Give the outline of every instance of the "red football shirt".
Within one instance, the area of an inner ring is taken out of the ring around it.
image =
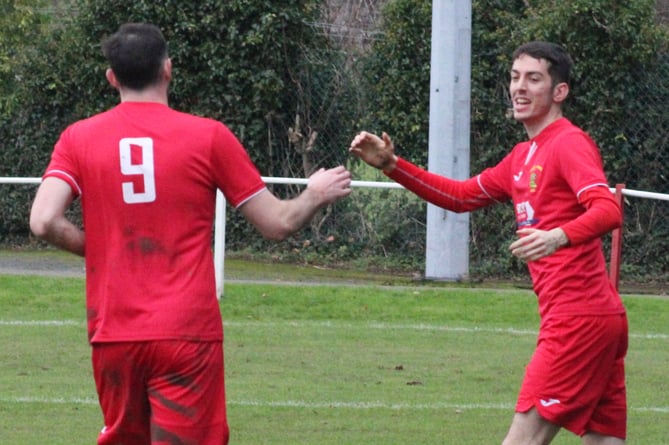
[[[532,228],[548,230],[561,226],[581,215],[585,210],[578,200],[580,194],[592,187],[608,187],[598,149],[588,135],[563,117],[551,124],[533,139],[519,144],[496,166],[481,173],[479,183],[486,194],[497,200],[511,198],[514,206],[518,228]],[[609,281],[600,239],[596,238],[584,243],[560,249],[552,255],[527,263],[539,301],[539,310],[542,315],[616,314],[624,312],[620,298]]]
[[[452,180],[420,169],[400,158],[389,176],[432,203],[457,212],[469,211],[499,202],[513,200],[518,228],[532,228],[547,230],[563,226],[585,212],[585,208],[579,202],[579,195],[594,187],[608,187],[599,152],[594,142],[581,130],[566,119],[562,118],[547,127],[534,139],[519,144],[496,166],[485,170],[479,175],[464,181]],[[528,263],[542,317],[549,315],[590,315],[623,313],[624,309],[619,296],[609,281],[600,238],[596,238],[560,249],[550,256]]]
[[[140,341],[170,339],[181,339],[207,341],[222,340],[222,324],[216,294],[211,240],[217,188],[221,189],[228,202],[235,208],[266,188],[262,179],[238,139],[220,122],[179,112],[159,103],[125,102],[108,111],[71,125],[60,135],[44,177],[57,177],[69,183],[75,195],[81,195],[84,228],[86,235],[86,284],[88,333],[91,342]]]

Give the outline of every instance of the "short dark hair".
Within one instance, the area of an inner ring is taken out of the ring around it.
[[[102,43],[102,51],[117,79],[122,86],[135,90],[141,90],[157,82],[162,71],[163,62],[167,57],[167,43],[160,29],[154,25],[143,23],[128,23],[121,26],[118,31],[107,38]]]
[[[544,59],[549,63],[548,72],[552,80],[553,86],[563,82],[570,84],[570,80],[571,69],[573,65],[573,60],[567,51],[562,47],[554,43],[541,41],[532,41],[522,45],[515,50],[512,56],[512,60],[515,60],[522,55],[528,55],[537,59]]]

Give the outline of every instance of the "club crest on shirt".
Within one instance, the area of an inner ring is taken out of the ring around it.
[[[538,186],[539,178],[544,168],[540,165],[533,165],[529,171],[529,189],[530,193],[535,193]]]

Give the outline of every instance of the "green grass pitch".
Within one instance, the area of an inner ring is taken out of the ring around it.
[[[501,443],[513,414],[513,406],[525,363],[533,350],[538,322],[535,297],[526,290],[412,286],[334,286],[227,283],[220,305],[225,327],[226,382],[232,445],[437,444],[475,445]],[[0,442],[4,445],[61,444],[74,445],[94,443],[102,423],[94,389],[84,322],[83,279],[0,275]],[[638,445],[669,445],[669,300],[663,298],[625,295],[630,321],[630,347],[627,364],[629,410],[628,443]],[[562,431],[553,443],[560,445],[580,444],[579,438]]]

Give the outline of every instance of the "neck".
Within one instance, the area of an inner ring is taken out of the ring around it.
[[[141,102],[158,103],[168,105],[168,100],[167,89],[156,87],[154,88],[149,88],[142,90],[133,90],[125,88],[118,89],[119,91],[121,102]]]
[[[549,125],[563,117],[561,110],[557,110],[556,112],[548,114],[543,119],[536,121],[527,121],[523,122],[525,129],[529,139],[532,139],[542,132]]]

